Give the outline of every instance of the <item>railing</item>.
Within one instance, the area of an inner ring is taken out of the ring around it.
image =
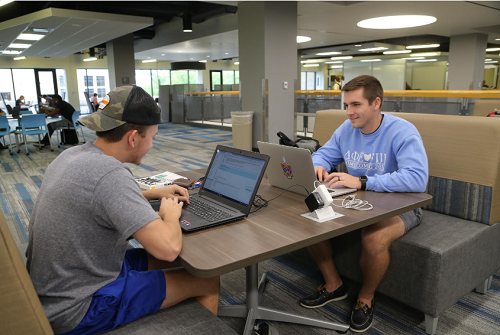
[[[382,111],[458,115],[472,115],[475,99],[500,99],[500,90],[495,90],[466,91],[432,90],[412,90],[396,91],[392,90],[384,91],[384,99]],[[226,126],[231,124],[230,111],[241,111],[241,104],[239,91],[214,91],[210,92],[189,92],[184,94],[183,98],[184,122],[211,124]],[[297,109],[294,114],[297,118],[297,130],[300,135],[310,136],[314,128],[314,120],[315,114],[318,110],[333,109],[342,109],[341,91],[296,90],[295,93]]]
[[[475,100],[480,99],[500,99],[500,90],[462,91],[438,90],[407,90],[401,91],[389,90],[384,92],[384,99],[382,111],[417,113],[442,114],[455,115],[472,115]],[[299,135],[307,136],[311,136],[314,129],[314,120],[315,114],[318,110],[331,109],[341,109],[341,91],[311,91],[296,91],[297,106],[297,110],[295,114],[297,118],[297,131]]]
[[[241,105],[238,91],[213,91],[211,92],[189,92],[184,94],[184,108],[185,122],[192,123],[197,123],[227,126],[231,125],[231,111],[241,111]]]

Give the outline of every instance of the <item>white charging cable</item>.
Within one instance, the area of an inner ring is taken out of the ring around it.
[[[373,205],[372,205],[366,201],[358,199],[357,200],[355,195],[348,195],[342,199],[333,199],[334,202],[332,203],[334,206],[348,209],[361,210],[369,210],[373,209]],[[335,204],[335,201],[342,201],[342,204],[340,205]]]

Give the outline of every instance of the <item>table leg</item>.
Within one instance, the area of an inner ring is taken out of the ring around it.
[[[349,329],[348,325],[311,318],[284,312],[259,306],[259,299],[264,289],[267,279],[265,274],[259,283],[258,274],[258,265],[256,264],[246,267],[246,305],[220,306],[218,312],[218,316],[243,317],[247,317],[245,328],[243,335],[251,335],[254,325],[256,319],[300,324],[325,328],[335,330],[344,333]]]

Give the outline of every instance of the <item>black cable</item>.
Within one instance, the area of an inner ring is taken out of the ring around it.
[[[309,194],[310,194],[309,190],[304,186],[300,184],[294,184],[283,190],[280,194],[273,198],[269,200],[266,200],[259,195],[256,195],[254,201],[252,205],[258,208],[249,213],[253,213],[259,210],[263,207],[267,207],[269,202],[274,200],[281,196],[281,195],[287,191],[292,187],[296,186],[300,186],[305,189],[305,191]]]

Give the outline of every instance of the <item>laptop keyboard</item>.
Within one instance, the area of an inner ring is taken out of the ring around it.
[[[190,199],[190,204],[185,207],[186,210],[205,219],[210,222],[212,222],[228,218],[229,218],[233,215],[221,210],[216,207],[200,201],[195,198]]]

